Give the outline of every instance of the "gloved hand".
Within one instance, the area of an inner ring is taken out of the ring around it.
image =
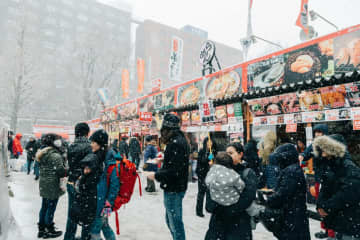
[[[111,206],[111,204],[107,201],[106,200],[105,205],[101,213],[101,216],[104,217],[108,217],[110,216],[112,211]]]

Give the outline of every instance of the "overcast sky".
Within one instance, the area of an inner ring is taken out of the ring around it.
[[[179,28],[187,24],[190,24],[208,31],[210,39],[230,45],[237,48],[241,48],[238,40],[245,36],[246,32],[248,0],[153,0],[124,0],[133,6],[133,10],[134,16],[144,19],[150,19],[175,27]],[[252,17],[254,34],[269,40],[280,43],[286,47],[298,44],[300,42],[299,37],[300,28],[295,26],[296,19],[299,13],[301,0],[253,0],[253,6]],[[341,28],[345,28],[353,25],[360,24],[360,0],[309,0],[309,9],[316,11],[337,25]],[[336,31],[333,27],[319,19],[311,23],[321,36]],[[270,47],[263,43],[258,43],[250,50],[250,55],[257,55],[257,52]]]

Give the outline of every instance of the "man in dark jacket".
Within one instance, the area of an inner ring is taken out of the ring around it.
[[[336,134],[329,137],[325,136],[317,138],[314,142],[314,147],[315,155],[321,159],[321,165],[323,169],[321,179],[321,188],[317,204],[317,208],[320,215],[324,218],[324,222],[326,227],[334,229],[338,233],[342,235],[336,238],[339,239],[343,239],[356,240],[360,239],[360,207],[359,203],[360,195],[360,169],[353,163],[344,143],[343,145],[344,139],[341,135]]]
[[[13,140],[14,134],[12,131],[9,131],[8,134],[8,150],[10,154],[10,158],[14,158],[13,147],[12,148],[13,144]]]
[[[88,139],[88,135],[90,131],[90,129],[87,123],[78,123],[75,127],[75,139],[74,143],[69,146],[68,153],[69,173],[67,189],[68,193],[68,216],[65,236],[63,240],[74,240],[77,228],[77,224],[71,218],[72,212],[71,214],[73,204],[75,199],[75,184],[81,175],[82,171],[81,160],[85,158],[85,156],[92,152],[91,150],[90,143]]]
[[[36,153],[37,151],[37,145],[36,141],[34,137],[30,137],[29,142],[27,143],[25,148],[27,152],[27,173],[29,176],[31,169],[32,163],[34,162]],[[34,169],[34,173],[35,175],[35,171]]]
[[[284,213],[284,222],[283,227],[280,232],[273,233],[279,240],[310,240],[309,221],[306,212],[307,212],[306,199],[306,182],[304,174],[298,162],[298,153],[293,144],[285,144],[275,149],[274,154],[280,167],[281,171],[277,185],[273,194],[268,197],[267,203],[271,208],[282,209]]]
[[[129,147],[127,142],[125,141],[127,141],[127,137],[123,137],[119,144],[119,153],[123,156],[125,156],[128,160],[129,156]]]
[[[185,240],[185,233],[182,215],[182,203],[187,187],[189,170],[188,172],[189,156],[190,149],[184,135],[180,129],[180,119],[176,116],[172,114],[166,114],[164,118],[161,130],[161,136],[163,141],[166,145],[166,149],[164,153],[163,166],[157,173],[146,173],[147,177],[152,180],[156,180],[160,182],[160,186],[164,191],[164,201],[166,212],[166,222],[174,240]]]
[[[130,157],[132,162],[135,163],[137,169],[138,169],[140,162],[141,147],[139,142],[137,138],[136,137],[132,137],[130,140],[129,147],[129,151]]]
[[[320,160],[319,158],[314,155],[313,143],[311,145],[307,147],[303,153],[299,155],[299,159],[301,163],[304,161],[308,161],[312,158],[315,174],[315,182],[316,198],[317,198],[319,194],[320,184],[320,176],[322,175],[321,171],[321,167],[319,166]],[[331,229],[326,229],[323,222],[321,222],[321,228],[325,230],[325,232],[320,231],[320,232],[315,233],[315,237],[321,239],[329,237],[331,238],[335,238],[335,232]],[[315,139],[322,136],[327,135],[328,135],[328,126],[325,124],[319,124],[314,127],[314,131]]]

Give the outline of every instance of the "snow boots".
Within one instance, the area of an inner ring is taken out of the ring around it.
[[[62,235],[62,231],[57,231],[55,227],[54,223],[51,224],[47,226],[38,224],[38,228],[39,230],[38,234],[38,238],[42,238],[47,239],[56,238]]]

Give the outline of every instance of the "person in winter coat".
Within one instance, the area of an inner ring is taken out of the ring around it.
[[[127,139],[126,137],[123,137],[120,143],[119,144],[119,151],[121,155],[126,157],[128,160],[129,156],[129,147],[127,141],[126,143]]]
[[[203,142],[203,146],[199,153],[198,161],[196,171],[198,178],[198,190],[196,208],[196,215],[200,217],[204,217],[205,216],[203,212],[203,205],[205,196],[207,189],[205,182],[205,179],[210,168],[209,162],[214,158],[216,157],[217,151],[217,145],[216,143],[212,138],[210,142],[208,137],[206,137]],[[210,157],[210,147],[212,151],[212,155]]]
[[[104,172],[100,178],[99,182],[97,186],[97,204],[96,217],[93,223],[91,228],[91,232],[92,240],[101,240],[100,234],[102,232],[106,240],[115,240],[116,238],[114,233],[109,224],[108,219],[111,213],[112,207],[120,189],[120,181],[118,175],[118,173],[120,177],[120,167],[113,169],[108,177],[108,170],[110,166],[117,164],[116,159],[117,158],[116,153],[113,149],[109,149],[106,154],[105,167]],[[109,182],[107,181],[109,177]]]
[[[67,186],[68,200],[68,214],[66,227],[66,231],[64,236],[64,240],[71,240],[75,239],[77,228],[77,223],[73,221],[71,217],[73,208],[72,206],[74,203],[76,195],[75,188],[75,184],[81,175],[82,171],[81,160],[85,158],[89,154],[92,152],[90,144],[88,137],[90,129],[87,123],[82,122],[75,125],[75,139],[73,143],[69,146],[67,156],[69,167],[69,174]],[[82,236],[88,235],[88,233],[84,230],[88,230],[85,228],[83,228]]]
[[[34,137],[30,137],[29,142],[27,143],[25,148],[27,152],[27,173],[29,176],[31,169],[32,163],[34,162],[36,153],[37,151],[37,145],[36,141]],[[35,174],[35,171],[34,172]]]
[[[325,227],[330,228],[340,235],[336,239],[360,240],[360,207],[359,203],[360,195],[360,168],[354,164],[343,142],[345,142],[343,136],[338,135],[324,136],[316,138],[313,144],[314,153],[320,162],[318,166],[322,168],[322,174],[320,177],[321,183],[321,187],[317,203],[317,208],[319,213],[324,219],[324,223]]]
[[[11,131],[9,131],[8,134],[8,144],[7,149],[8,147],[8,151],[10,154],[10,159],[14,158],[13,147],[12,149],[13,143],[14,133]]]
[[[35,178],[36,181],[39,180],[40,176],[40,171],[39,162],[35,160],[34,166],[34,170]],[[41,139],[37,139],[39,140],[36,140],[36,147],[38,152],[39,150],[44,148],[43,146],[42,148],[42,143]]]
[[[21,133],[17,133],[13,141],[13,143],[12,147],[14,156],[16,159],[19,158],[20,154],[21,156],[23,152],[23,149],[21,143],[22,135]]]
[[[138,168],[140,163],[141,147],[139,142],[137,138],[136,137],[132,137],[130,140],[129,147],[129,152],[130,158],[133,163],[135,163],[137,170]]]
[[[157,157],[158,152],[154,142],[152,136],[148,135],[150,136],[146,136],[145,141],[146,146],[144,154],[144,161],[145,165],[144,170],[150,172],[157,172],[158,168],[157,164],[155,163],[150,163],[150,161],[156,159]],[[156,190],[155,184],[154,180],[147,178],[147,186],[145,189],[146,192],[155,192]]]
[[[180,128],[180,119],[176,116],[172,114],[166,114],[164,118],[161,129],[161,135],[162,141],[167,145],[164,154],[163,165],[161,169],[159,169],[157,173],[146,173],[147,177],[152,180],[156,179],[160,183],[160,187],[164,190],[164,203],[166,211],[166,222],[174,240],[185,240],[185,233],[182,215],[182,202],[187,188],[189,171],[188,170],[190,148],[188,145],[184,135]]]
[[[40,180],[39,184],[40,194],[42,198],[42,205],[40,210],[38,228],[39,226],[38,238],[55,238],[61,236],[62,232],[55,229],[54,216],[59,198],[65,193],[60,188],[60,178],[65,177],[66,171],[63,160],[59,150],[61,146],[61,141],[60,136],[53,134],[46,134],[42,139],[42,143],[46,147],[36,153],[36,159],[39,163],[40,171]]]
[[[267,205],[272,208],[277,209],[282,209],[284,222],[283,227],[280,232],[273,232],[274,236],[281,240],[311,240],[310,236],[309,223],[307,215],[306,196],[306,182],[304,174],[298,162],[298,153],[294,145],[288,143],[278,147],[273,154],[275,158],[276,158],[281,170],[280,176],[276,187],[273,194],[270,195],[267,200]]]
[[[112,144],[112,148],[115,152],[119,152],[119,143],[118,139],[115,139]]]
[[[299,160],[301,165],[305,165],[309,164],[307,162],[312,160],[313,164],[313,169],[315,173],[315,190],[316,194],[315,198],[318,198],[320,186],[320,176],[322,175],[320,165],[319,167],[320,159],[316,156],[314,154],[313,144],[312,144],[307,147],[303,153],[299,155]],[[335,232],[331,229],[326,229],[323,222],[321,222],[321,228],[325,230],[326,231],[322,231],[315,233],[315,237],[321,239],[329,237],[330,238],[335,238]],[[320,137],[326,135],[328,135],[328,126],[325,124],[318,124],[313,128],[315,138]]]
[[[90,138],[92,153],[88,154],[81,162],[82,171],[80,176],[75,185],[76,195],[72,206],[71,215],[71,220],[82,226],[82,240],[87,240],[91,238],[91,228],[96,216],[97,211],[98,185],[101,177],[104,172],[104,163],[106,158],[106,154],[108,146],[108,135],[103,128],[94,132]]]
[[[261,161],[258,155],[257,143],[255,140],[251,139],[245,144],[244,149],[244,159],[246,162],[249,168],[251,168],[255,173],[258,178],[259,185],[258,187],[259,189],[264,187],[265,185],[265,180],[262,167]]]
[[[280,170],[278,162],[276,157],[274,153],[271,153],[269,157],[269,163],[267,167],[265,169],[265,173],[264,173],[266,181],[266,187],[269,189],[275,189],[277,185],[278,179],[280,174]]]
[[[252,240],[251,218],[245,210],[252,204],[256,197],[256,192],[258,183],[256,175],[252,169],[248,168],[243,160],[244,150],[240,142],[233,142],[227,146],[226,151],[231,157],[233,161],[234,169],[241,177],[245,183],[245,187],[239,199],[235,204],[228,206],[222,206],[211,199],[209,191],[207,192],[206,201],[206,210],[212,214],[210,220],[209,227],[204,240],[229,240],[231,239]]]

